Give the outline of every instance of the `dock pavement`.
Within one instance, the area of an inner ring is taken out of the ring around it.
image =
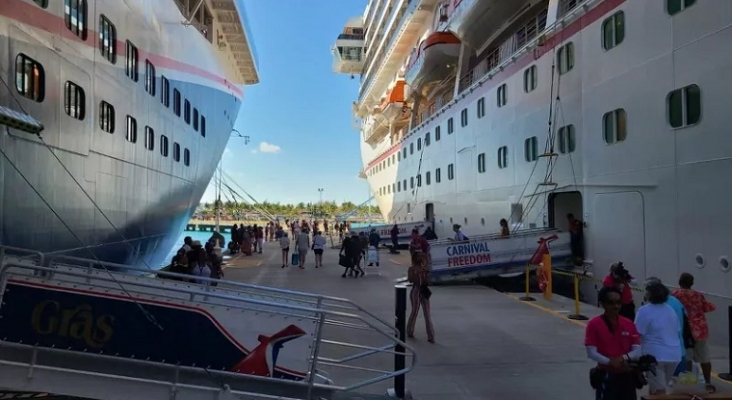
[[[415,369],[407,374],[406,387],[417,400],[488,400],[492,399],[545,400],[587,399],[595,397],[588,381],[588,371],[594,364],[586,358],[583,342],[585,321],[570,320],[566,316],[575,309],[571,300],[555,295],[551,301],[543,299],[541,294],[532,294],[536,302],[521,302],[519,293],[503,293],[483,285],[432,286],[431,308],[436,338],[436,344],[427,343],[423,318],[419,317],[414,339],[407,340],[418,356]],[[313,255],[310,251],[304,269],[290,266],[281,269],[280,250],[276,243],[265,243],[263,254],[248,256],[237,255],[226,261],[225,279],[349,299],[386,321],[394,321],[395,281],[405,276],[408,265],[408,252],[393,256],[386,249],[380,252],[380,268],[367,268],[367,276],[359,278],[341,278],[343,270],[337,263],[338,249],[326,249],[322,268],[315,269]],[[391,380],[358,389],[367,394],[382,395],[394,384]],[[714,365],[722,373],[728,362],[721,353],[725,349],[714,345]],[[381,358],[369,367],[387,369],[393,367],[393,356]],[[600,309],[583,303],[580,312],[588,318],[599,314]],[[337,384],[354,376],[335,372],[330,376]],[[730,383],[715,379],[718,391],[731,391]],[[351,332],[338,340],[357,340],[361,334]]]

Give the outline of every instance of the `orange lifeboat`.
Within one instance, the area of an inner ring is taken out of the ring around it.
[[[410,59],[405,76],[406,83],[410,86],[412,90],[425,94],[433,83],[440,82],[453,73],[457,63],[459,55],[461,42],[452,32],[434,32],[421,42],[419,46],[415,51]]]
[[[389,91],[387,96],[381,104],[381,113],[388,122],[393,122],[401,118],[405,104],[404,96],[405,86],[405,80],[397,80]]]

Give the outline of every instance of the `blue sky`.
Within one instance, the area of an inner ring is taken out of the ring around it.
[[[257,200],[290,203],[317,201],[319,197],[318,188],[324,188],[323,200],[350,201],[359,204],[368,198],[369,190],[365,180],[357,177],[362,166],[359,141],[360,135],[353,127],[351,105],[357,96],[359,79],[333,73],[331,49],[348,18],[362,14],[367,0],[243,0],[258,58],[260,84],[245,87],[244,102],[236,127],[244,135],[250,136],[251,140],[247,146],[242,138],[231,138],[223,162],[223,169]],[[210,185],[202,201],[214,200],[213,189]]]

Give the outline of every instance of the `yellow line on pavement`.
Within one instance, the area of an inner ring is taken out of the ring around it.
[[[519,297],[511,294],[499,292],[497,292],[505,295],[510,298],[522,303],[557,317],[561,318],[566,321],[582,327],[586,327],[586,321],[573,320],[566,317],[568,316],[564,314],[545,306],[532,302],[521,301]],[[732,382],[724,380],[719,377],[718,373],[712,371],[711,373],[712,377],[716,379],[723,384],[732,386]]]

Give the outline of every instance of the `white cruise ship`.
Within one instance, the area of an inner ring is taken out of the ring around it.
[[[353,109],[360,136],[363,172],[387,221],[398,223],[432,219],[439,237],[451,237],[454,222],[469,236],[498,232],[500,219],[506,218],[513,230],[546,227],[566,229],[568,212],[584,220],[586,258],[593,260],[596,275],[606,275],[609,263],[623,260],[635,277],[657,276],[672,286],[684,270],[696,275],[696,288],[712,295],[719,307],[728,302],[732,287],[730,230],[732,215],[722,188],[732,168],[732,145],[723,98],[732,88],[728,70],[732,62],[732,6],[728,0],[371,0],[362,16],[351,19],[334,46],[334,71],[362,79]]]
[[[175,244],[204,192],[227,145],[242,102],[244,86],[259,82],[256,58],[242,0],[0,0],[0,105],[5,113],[16,112],[33,117],[45,127],[37,136],[0,118],[0,245],[39,251],[51,256],[63,254],[117,263],[158,267]]]

